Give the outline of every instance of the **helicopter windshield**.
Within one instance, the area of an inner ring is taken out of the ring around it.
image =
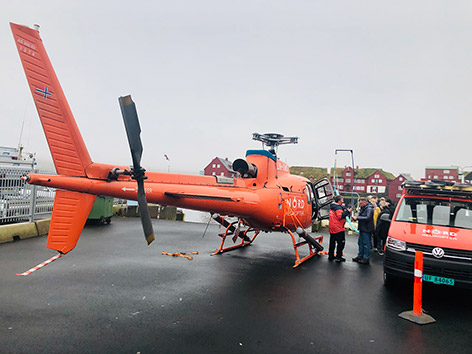
[[[313,188],[311,183],[307,183],[306,186],[307,200],[308,204],[311,204],[314,199],[314,193]]]

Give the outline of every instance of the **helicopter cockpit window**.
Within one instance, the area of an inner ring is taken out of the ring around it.
[[[334,196],[332,187],[328,179],[324,178],[315,183],[313,186],[314,192],[315,193],[314,198],[318,207],[322,207],[331,203]]]

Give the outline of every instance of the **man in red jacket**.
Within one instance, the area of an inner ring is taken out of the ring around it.
[[[343,251],[345,244],[345,227],[346,217],[350,215],[351,209],[344,209],[342,205],[343,205],[343,196],[337,195],[334,199],[334,203],[332,203],[330,207],[329,224],[330,241],[329,244],[328,260],[332,261],[333,259],[337,262],[344,262],[347,260],[342,257]],[[336,258],[334,255],[335,246],[336,248]]]

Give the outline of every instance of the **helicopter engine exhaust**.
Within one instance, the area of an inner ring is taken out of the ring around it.
[[[233,162],[233,170],[240,173],[243,178],[255,178],[257,175],[257,168],[254,164],[250,163],[243,159],[238,159]]]

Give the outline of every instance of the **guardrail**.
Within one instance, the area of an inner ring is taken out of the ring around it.
[[[39,186],[30,185],[20,178],[30,173],[39,172],[31,167],[0,166],[0,224],[5,224],[22,221],[28,221],[32,222],[38,219],[47,217],[51,214],[53,206],[55,194],[55,189]]]

